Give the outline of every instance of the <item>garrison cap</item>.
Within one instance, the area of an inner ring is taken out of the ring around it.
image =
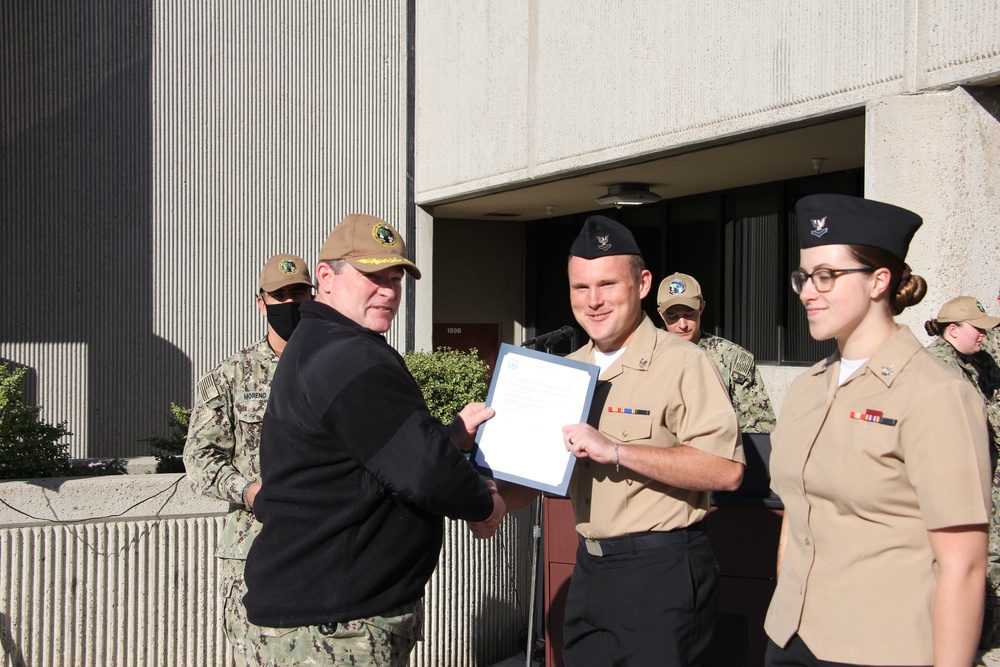
[[[319,253],[318,260],[329,260],[344,259],[356,269],[365,273],[372,273],[395,266],[399,266],[406,270],[414,279],[420,279],[421,273],[414,263],[407,258],[407,252],[404,240],[392,225],[374,216],[363,214],[350,214],[341,221],[328,236]]]
[[[961,296],[944,303],[936,319],[942,323],[952,323],[965,322],[979,329],[991,329],[1000,325],[1000,319],[988,316],[984,308],[976,298],[971,296]]]
[[[698,309],[704,301],[700,284],[692,276],[681,273],[675,273],[661,280],[657,294],[658,309],[664,313],[671,307],[675,305],[682,305],[692,309]]]
[[[596,215],[587,218],[580,232],[571,245],[570,255],[586,259],[594,259],[600,257],[612,255],[642,255],[631,232],[620,223],[604,216]]]
[[[885,203],[853,196],[834,194],[818,194],[804,197],[796,203],[796,220],[801,248],[840,244],[872,246],[888,252],[904,262],[910,241],[923,222],[920,216],[906,209]]]
[[[312,280],[307,265],[301,257],[290,254],[277,254],[267,260],[259,276],[258,289],[265,292],[272,292],[289,285],[302,284],[312,287]]]

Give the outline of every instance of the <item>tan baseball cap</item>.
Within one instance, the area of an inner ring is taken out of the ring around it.
[[[415,279],[421,278],[421,272],[407,257],[407,252],[404,240],[392,225],[374,216],[363,214],[350,214],[341,221],[328,236],[320,251],[318,260],[344,259],[360,272],[371,273],[394,266],[401,266]]]
[[[312,280],[307,265],[301,257],[290,254],[279,254],[270,258],[265,264],[260,274],[258,286],[260,291],[271,292],[286,286],[296,284],[302,284],[312,286]]]
[[[983,306],[975,297],[967,296],[960,296],[945,303],[938,314],[937,321],[944,323],[953,323],[964,322],[980,329],[991,329],[1000,325],[1000,319],[988,316]]]
[[[700,308],[703,298],[700,284],[692,276],[681,273],[675,273],[661,280],[657,294],[658,309],[664,313],[671,307],[675,305],[683,305],[692,309]]]

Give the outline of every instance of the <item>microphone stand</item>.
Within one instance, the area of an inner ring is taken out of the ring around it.
[[[535,644],[534,631],[538,572],[539,566],[539,558],[542,535],[543,507],[544,494],[540,494],[536,501],[536,506],[534,522],[532,529],[533,544],[532,551],[530,595],[525,667],[532,667],[532,656]],[[544,349],[546,353],[552,354],[554,345],[563,339],[554,337],[549,337],[544,340]],[[575,347],[576,335],[574,331],[571,337],[571,346]],[[538,344],[530,341],[522,346],[529,344],[533,346]]]
[[[534,618],[537,601],[536,599],[540,549],[542,534],[543,506],[543,495],[540,494],[536,501],[536,508],[532,532],[533,540],[531,568],[531,586],[527,635],[526,658],[525,667],[532,667],[532,656],[535,645],[535,622]]]

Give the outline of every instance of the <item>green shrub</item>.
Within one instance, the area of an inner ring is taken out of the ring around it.
[[[143,440],[154,449],[154,455],[157,460],[157,473],[184,472],[184,464],[180,457],[182,455],[188,432],[191,408],[187,408],[171,403],[168,425],[171,434],[167,437],[153,437]]]
[[[39,419],[42,407],[24,404],[24,377],[26,369],[0,363],[0,479],[19,479],[45,477],[59,477],[71,474],[68,443],[58,441],[72,434],[66,428],[66,421],[54,426]]]
[[[450,424],[461,409],[468,403],[485,400],[489,386],[489,366],[479,358],[475,347],[466,352],[440,346],[435,352],[413,351],[403,356],[411,373],[422,391],[431,414],[446,424]]]

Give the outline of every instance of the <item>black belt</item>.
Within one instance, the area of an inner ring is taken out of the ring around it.
[[[632,553],[682,542],[687,542],[705,533],[704,521],[700,521],[685,528],[668,531],[649,532],[602,539],[591,539],[580,536],[580,543],[591,556],[601,557],[626,553]]]

